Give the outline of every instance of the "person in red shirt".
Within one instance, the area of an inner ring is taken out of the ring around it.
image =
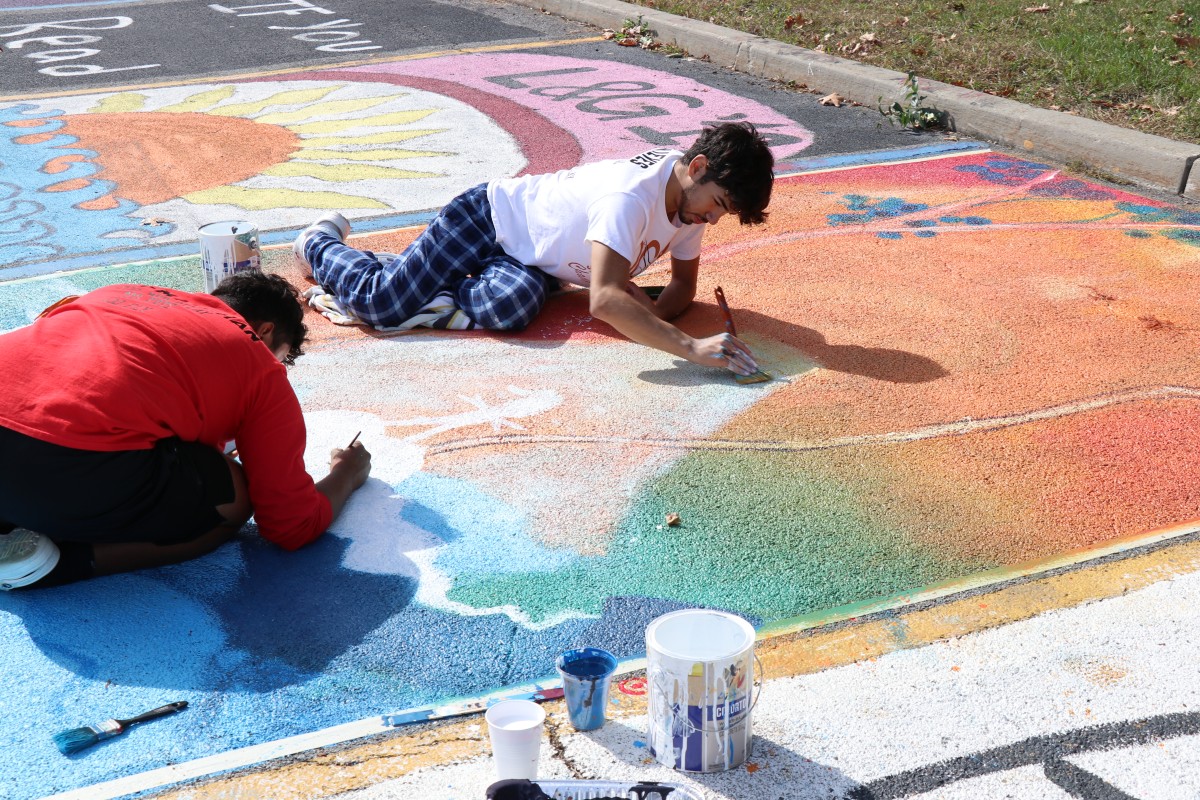
[[[296,549],[319,537],[370,473],[370,455],[360,442],[332,453],[328,475],[315,483],[303,466],[306,434],[302,412],[283,365],[299,355],[307,333],[297,291],[281,277],[254,271],[230,276],[208,296],[143,285],[110,285],[54,307],[30,325],[0,336],[0,469],[0,588],[59,585],[88,577],[180,562],[206,554],[233,536],[253,514],[261,536],[287,549]],[[225,455],[236,444],[237,460]]]

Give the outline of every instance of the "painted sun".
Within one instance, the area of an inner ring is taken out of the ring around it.
[[[100,237],[165,243],[193,239],[198,226],[218,219],[247,218],[264,231],[306,225],[318,210],[338,209],[352,219],[439,207],[467,185],[520,170],[525,160],[510,137],[478,110],[445,96],[384,83],[333,81],[265,81],[145,89],[41,100],[0,106],[0,123],[17,165],[24,164],[36,179],[20,184],[21,199],[50,213],[107,219]],[[463,153],[464,130],[495,143],[484,152]],[[140,224],[149,217],[167,223],[150,229]]]

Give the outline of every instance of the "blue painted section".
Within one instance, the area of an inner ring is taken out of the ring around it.
[[[53,111],[41,116],[27,116],[33,106],[19,104],[0,108],[0,206],[0,264],[16,264],[33,261],[41,262],[70,256],[70,242],[81,242],[92,248],[97,241],[137,243],[137,236],[116,236],[118,231],[127,230],[134,224],[126,214],[137,208],[136,204],[121,199],[113,210],[81,210],[77,204],[105,195],[115,187],[111,182],[92,179],[98,168],[92,161],[97,154],[92,151],[74,147],[76,137],[55,133],[64,126]],[[43,171],[47,162],[63,156],[79,156],[80,160],[62,163],[66,169],[52,174]],[[68,191],[46,191],[49,186],[76,179],[87,180],[86,186]],[[44,142],[18,143],[23,137],[50,135]],[[11,127],[4,122],[40,122],[31,127]],[[63,268],[55,265],[43,272]]]
[[[798,159],[782,162],[776,165],[776,173],[780,175],[792,173],[800,173],[826,169],[842,168],[883,163],[891,163],[916,158],[929,157],[948,153],[987,150],[988,146],[984,143],[962,141],[964,142],[948,142],[917,147]]]
[[[462,481],[419,473],[401,484],[396,491],[406,499],[403,519],[447,543],[436,558],[436,566],[447,574],[501,575],[534,572],[555,573],[580,560],[580,556],[570,550],[552,550],[531,541],[525,533],[526,521],[523,513],[478,492],[473,486]]]
[[[644,652],[644,626],[656,616],[690,606],[652,597],[610,597],[599,618],[575,619],[534,631],[499,613],[466,616],[414,603],[417,584],[404,558],[371,561],[358,570],[346,566],[352,547],[381,551],[396,533],[381,526],[348,534],[330,533],[300,551],[285,553],[248,532],[206,558],[166,568],[108,577],[50,590],[0,593],[0,641],[5,642],[6,669],[0,673],[0,740],[9,743],[0,770],[0,786],[21,788],[13,797],[38,797],[233,749],[406,709],[414,720],[429,712],[424,708],[522,683],[557,684],[554,659],[567,649],[598,642],[622,659]],[[520,515],[462,483],[419,473],[394,488],[405,499],[404,519],[445,544],[437,564],[451,576],[459,569],[479,571],[479,559],[549,567],[578,555],[555,553],[529,540]],[[148,724],[70,757],[60,755],[51,738],[59,730],[133,714],[179,699],[190,702],[186,712]]]
[[[109,264],[118,259],[125,264],[199,254],[199,241],[164,245],[93,251],[74,255],[66,254],[51,261],[21,264],[5,268],[0,265],[0,281],[39,276]],[[436,209],[417,212],[389,215],[363,220],[353,220],[354,233],[366,233],[428,224],[436,214]],[[260,246],[266,246],[292,243],[301,229],[286,230],[259,232]],[[3,247],[3,228],[0,228],[0,253]],[[121,228],[128,228],[131,223],[126,218]]]

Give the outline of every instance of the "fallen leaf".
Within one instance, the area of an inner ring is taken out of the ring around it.
[[[1121,31],[1122,34],[1130,34],[1135,33],[1137,29],[1131,24],[1127,24]]]
[[[679,526],[681,523],[681,519],[679,514],[674,512],[666,514],[665,520],[667,525],[673,527]]]
[[[1040,6],[1035,6],[1027,7],[1023,9],[1026,13],[1046,13],[1050,11],[1050,5],[1042,5]]]
[[[759,770],[760,768],[756,763],[752,762],[746,762],[746,771],[749,773],[753,773]]]
[[[802,14],[794,14],[787,17],[784,22],[784,26],[786,30],[790,30],[794,27],[803,27],[807,22],[807,21]]]
[[[1176,35],[1172,35],[1172,39],[1180,48],[1187,49],[1200,45],[1200,37],[1189,35],[1184,36]]]
[[[835,92],[825,96],[819,99],[819,104],[824,105],[838,107],[844,102],[844,98]]]
[[[631,47],[638,46],[639,42],[636,37],[628,36],[617,40],[616,43],[621,46]]]
[[[609,29],[604,29],[602,32],[602,38],[608,40],[615,38],[616,34],[615,30]]]
[[[1182,10],[1181,10],[1167,17],[1168,21],[1181,26],[1188,26],[1193,22],[1193,18],[1189,16]]]
[[[873,33],[865,33],[859,37],[859,41],[865,43],[871,44],[880,43],[880,41],[877,36]]]

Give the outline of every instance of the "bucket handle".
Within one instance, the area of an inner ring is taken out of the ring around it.
[[[765,668],[757,652],[751,651],[758,671],[757,680],[752,683],[755,689],[751,703],[746,712],[749,715],[756,707],[761,695],[762,690],[765,684]],[[689,730],[689,734],[698,732],[707,733],[721,733],[722,729],[704,727],[703,720],[700,726],[693,725],[685,716],[681,723]],[[659,683],[660,676],[656,675],[655,680],[660,693],[663,689]]]

